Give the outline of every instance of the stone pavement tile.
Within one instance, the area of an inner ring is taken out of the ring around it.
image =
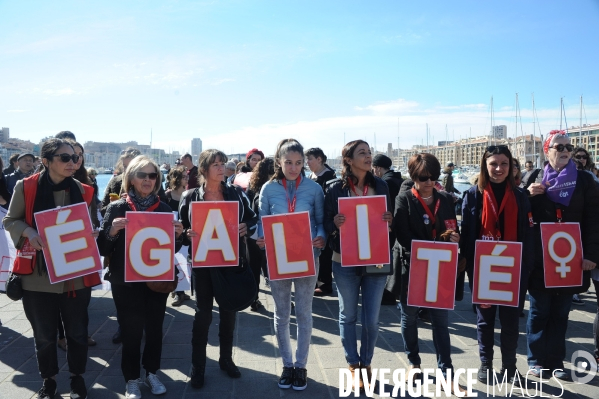
[[[122,376],[112,376],[100,375],[94,382],[93,386],[88,391],[88,399],[102,399],[106,398],[109,399],[124,398],[126,384]]]
[[[163,345],[168,344],[185,344],[189,345],[191,351],[191,341],[192,335],[191,331],[189,332],[179,332],[169,331],[163,338]]]
[[[13,319],[3,323],[3,324],[0,328],[4,331],[11,330],[19,334],[22,334],[31,329],[31,325],[27,319],[13,318]]]
[[[10,347],[17,347],[23,349],[30,348],[34,348],[34,341],[33,336],[29,337],[24,336],[19,334],[18,338],[14,339],[11,343]]]
[[[1,383],[8,377],[12,374],[13,374],[12,370],[11,372],[0,372],[0,383]]]
[[[0,353],[0,357],[2,360],[0,363],[0,372],[7,372],[18,369],[20,367],[25,363],[31,359],[35,359],[35,352],[33,347],[15,347],[11,346],[5,347]]]
[[[0,384],[0,398],[30,398],[41,388],[42,384],[41,378],[36,381],[20,381],[17,383],[6,383]]]
[[[162,351],[162,359],[185,359],[190,358],[191,350],[191,345],[187,343],[183,344],[163,344]]]
[[[247,379],[262,378],[267,378],[267,376],[273,376],[278,378],[277,367],[277,359],[273,359],[269,361],[251,361],[237,362],[236,364],[240,370],[243,380]]]
[[[101,370],[105,368],[109,363],[109,362],[113,357],[115,353],[115,350],[110,350],[90,349],[88,352],[88,359],[86,367],[86,370]]]
[[[187,381],[191,366],[189,360],[185,359],[161,359],[161,369],[159,375],[162,382],[169,381]],[[166,376],[163,381],[162,375]]]
[[[251,344],[261,342],[271,342],[273,335],[273,327],[269,325],[265,327],[254,327],[246,326],[248,327],[239,326],[239,330],[236,332],[237,340],[237,344],[246,343]]]
[[[319,358],[320,363],[322,364],[324,369],[333,369],[346,368],[347,364],[344,353],[342,348],[335,348],[323,347],[319,348],[316,354]]]

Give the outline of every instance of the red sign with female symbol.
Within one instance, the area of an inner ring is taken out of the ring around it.
[[[547,288],[568,287],[582,286],[583,272],[582,268],[583,254],[580,227],[579,223],[541,223],[541,234],[543,249],[543,256],[545,285]]]

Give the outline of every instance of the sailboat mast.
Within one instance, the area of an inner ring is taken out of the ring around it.
[[[560,100],[560,130],[562,130],[562,126],[563,112],[563,97],[561,97]]]
[[[579,128],[580,128],[579,133],[579,141],[578,146],[582,147],[582,94],[580,97],[580,111]]]

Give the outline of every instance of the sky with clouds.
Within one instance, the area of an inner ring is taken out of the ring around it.
[[[599,0],[464,1],[137,1],[70,1],[0,1],[0,125],[10,128],[11,136],[35,141],[62,130],[72,130],[80,141],[135,141],[149,145],[152,130],[154,147],[182,151],[189,151],[191,138],[201,137],[205,148],[215,147],[231,153],[258,147],[271,154],[280,138],[295,137],[306,147],[320,146],[330,155],[338,154],[345,140],[365,139],[382,151],[388,142],[405,147],[426,142],[426,124],[434,141],[485,134],[491,127],[490,101],[493,96],[494,123],[508,125],[508,134],[515,135],[515,99],[518,92],[522,126],[518,120],[518,134],[543,133],[560,126],[560,98],[564,98],[565,118],[562,125],[579,125],[581,94],[584,102],[583,123],[599,123],[599,52]],[[533,92],[539,124],[533,124],[532,109]]]

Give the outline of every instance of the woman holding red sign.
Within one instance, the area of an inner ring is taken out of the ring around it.
[[[362,140],[355,140],[346,144],[342,151],[343,164],[342,177],[328,187],[325,202],[325,229],[333,237],[329,240],[333,253],[333,273],[337,286],[339,301],[339,323],[341,339],[349,369],[353,372],[358,369],[365,369],[370,380],[371,375],[371,365],[379,329],[378,323],[382,297],[387,279],[387,274],[368,274],[366,268],[375,266],[341,267],[341,246],[339,229],[346,221],[345,215],[339,213],[338,198],[382,195],[386,196],[387,210],[380,217],[389,224],[392,222],[392,212],[393,206],[387,184],[372,173],[372,156],[368,143]],[[362,295],[362,307],[361,320],[362,330],[360,351],[358,353],[356,328],[360,290]],[[364,387],[360,376],[359,389]]]
[[[534,237],[536,244],[534,256],[534,266],[529,281],[530,310],[527,325],[528,363],[532,375],[541,376],[542,369],[549,369],[549,374],[543,377],[553,376],[565,380],[570,380],[570,374],[564,371],[563,361],[566,355],[566,347],[565,343],[568,320],[573,294],[586,292],[590,285],[590,271],[595,268],[599,259],[599,190],[591,174],[577,169],[575,163],[571,159],[574,147],[570,144],[570,139],[564,131],[554,130],[548,134],[544,144],[544,153],[549,162],[538,179],[539,183],[533,183],[528,188],[533,216],[535,224]],[[546,288],[543,243],[541,233],[541,223],[557,223],[578,223],[580,227],[583,255],[582,265],[583,275],[581,285],[558,288]]]
[[[270,280],[271,293],[275,304],[274,326],[279,348],[283,361],[283,371],[278,383],[279,388],[285,389],[304,390],[307,386],[307,372],[306,368],[312,331],[312,308],[313,294],[319,269],[318,258],[325,243],[326,235],[323,226],[323,209],[324,195],[321,187],[315,182],[304,176],[304,150],[301,144],[293,139],[286,139],[279,142],[275,156],[275,175],[262,187],[259,200],[260,217],[298,212],[309,212],[313,252],[316,274],[308,277],[274,280]],[[291,288],[293,283],[295,292],[295,312],[297,324],[297,339],[296,359],[294,363],[290,338]],[[257,244],[262,248],[266,245],[260,221]]]
[[[242,263],[247,257],[245,251],[245,235],[253,233],[256,227],[257,218],[251,207],[248,199],[241,188],[224,182],[225,165],[228,157],[221,151],[214,149],[210,149],[202,152],[199,157],[198,164],[198,187],[185,191],[181,197],[179,211],[179,216],[186,231],[184,245],[191,245],[191,239],[199,234],[191,228],[192,215],[191,210],[193,201],[237,201],[239,205],[239,258]],[[215,294],[209,267],[199,267],[193,269],[192,273],[194,287],[196,295],[196,310],[192,333],[192,369],[190,383],[193,388],[203,388],[207,354],[206,350],[209,329],[212,319],[213,305]],[[220,357],[219,362],[220,369],[226,372],[230,378],[241,378],[241,373],[233,361],[232,357],[235,322],[237,312],[226,310],[220,306],[219,311],[220,322],[219,327]],[[188,254],[188,263],[192,262],[192,252],[191,248]]]
[[[522,242],[522,264],[520,274],[519,307],[496,305],[476,305],[477,321],[477,331],[481,364],[478,373],[478,380],[484,383],[492,383],[495,321],[498,312],[501,325],[500,344],[502,359],[501,378],[506,374],[508,382],[512,383],[517,375],[516,382],[524,380],[516,366],[516,355],[519,331],[519,316],[523,309],[532,260],[533,243],[531,239],[532,227],[529,220],[530,206],[527,196],[516,184],[516,163],[507,145],[488,146],[482,158],[477,186],[471,187],[464,196],[462,212],[462,231],[461,254],[467,259],[467,270],[472,271],[475,261],[475,251],[476,241],[483,239],[497,241]]]
[[[449,193],[435,190],[435,184],[441,173],[440,163],[434,155],[426,153],[420,153],[412,156],[408,162],[409,175],[414,183],[412,189],[400,192],[396,200],[396,206],[393,227],[402,255],[402,285],[400,301],[401,309],[401,330],[407,357],[410,364],[409,369],[421,370],[421,359],[419,353],[417,320],[419,307],[407,305],[407,295],[409,282],[410,254],[413,240],[433,241],[440,240],[457,243],[461,240],[457,224],[453,197]],[[453,366],[451,356],[451,350],[448,315],[448,309],[429,308],[428,312],[432,324],[433,336],[433,342],[436,350],[437,366],[442,371],[444,376],[449,369],[453,381]],[[413,375],[422,381],[422,374],[419,370]],[[451,383],[452,393],[457,384]],[[457,388],[463,393],[467,392],[459,387]]]
[[[127,196],[109,204],[106,211],[97,243],[101,255],[110,257],[110,263],[105,277],[111,284],[113,297],[116,307],[121,330],[122,344],[122,352],[121,369],[126,382],[126,398],[131,399],[140,398],[140,359],[145,370],[145,383],[154,395],[166,393],[166,388],[157,377],[156,373],[160,368],[162,349],[163,325],[168,293],[157,292],[149,288],[147,282],[125,282],[125,228],[128,222],[126,212],[151,212],[172,213],[170,206],[160,201],[158,193],[161,188],[162,175],[157,164],[151,159],[145,156],[136,156],[129,164],[123,175],[123,188]],[[173,220],[175,231],[175,252],[180,249],[183,227],[180,222]],[[142,358],[140,348],[145,331],[145,343]]]
[[[46,141],[41,149],[42,167],[41,172],[17,182],[7,215],[3,221],[5,227],[19,252],[12,272],[21,276],[23,291],[23,308],[33,330],[39,372],[44,381],[38,393],[38,398],[54,398],[57,388],[55,377],[59,371],[57,355],[57,330],[59,317],[61,313],[68,345],[67,360],[71,374],[71,397],[86,398],[87,392],[82,375],[85,371],[88,351],[88,315],[87,308],[91,295],[91,286],[101,284],[97,273],[59,283],[51,284],[45,259],[41,251],[44,245],[38,233],[33,213],[83,202],[90,204],[93,198],[93,188],[83,184],[72,178],[79,157],[75,154],[72,143],[66,140],[53,138]]]

